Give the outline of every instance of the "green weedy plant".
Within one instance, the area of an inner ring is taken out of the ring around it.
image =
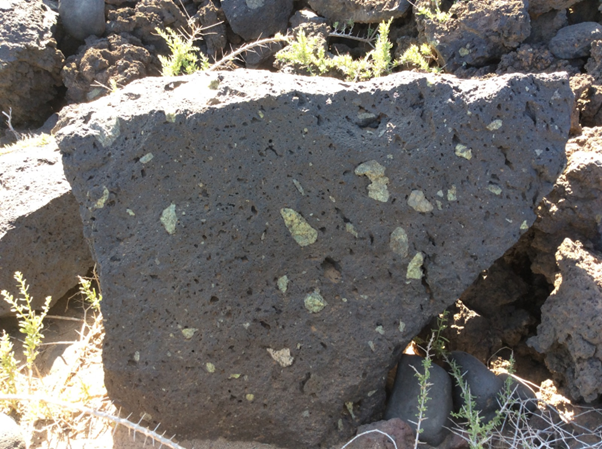
[[[19,320],[19,324],[20,332],[25,334],[24,351],[29,377],[31,380],[34,362],[39,352],[39,347],[42,341],[43,337],[42,331],[43,327],[43,320],[49,309],[51,298],[50,296],[46,298],[41,312],[38,314],[32,309],[31,298],[28,292],[28,287],[21,272],[16,272],[14,276],[17,282],[22,298],[15,298],[4,289],[1,293],[5,301],[12,306],[11,311],[15,312]]]
[[[197,71],[208,69],[210,64],[207,57],[194,45],[194,41],[199,38],[200,29],[194,28],[192,33],[187,33],[183,31],[177,32],[168,28],[164,31],[159,28],[154,29],[166,42],[172,54],[168,57],[160,55],[158,57],[162,65],[162,76],[177,76],[183,74],[191,74]]]
[[[323,75],[333,70],[342,73],[347,81],[361,81],[391,73],[392,69],[398,64],[393,61],[391,54],[392,45],[388,38],[392,19],[379,25],[374,49],[362,58],[355,60],[348,54],[333,56],[327,54],[319,39],[315,37],[309,37],[301,30],[285,49],[279,52],[276,56],[278,60],[305,70],[311,75]],[[333,33],[333,36],[344,37],[351,37],[343,32]],[[360,38],[352,37],[358,40],[367,41],[367,38]]]
[[[413,43],[402,55],[399,60],[399,64],[418,69],[422,71],[427,72],[431,70],[428,59],[426,58],[430,58],[432,54],[430,46],[427,44],[422,44],[419,46]]]
[[[13,394],[17,393],[17,380],[16,378],[18,369],[16,361],[14,357],[13,345],[8,334],[3,329],[2,337],[0,337],[0,392],[5,392],[9,394]]]

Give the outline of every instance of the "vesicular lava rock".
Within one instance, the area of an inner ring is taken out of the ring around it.
[[[251,439],[295,447],[314,447],[342,440],[383,407],[385,376],[411,338],[435,315],[448,306],[534,222],[534,209],[563,167],[573,99],[566,75],[557,74],[536,76],[512,75],[484,81],[406,72],[355,85],[335,80],[240,70],[229,72],[135,81],[113,95],[66,110],[56,128],[64,161],[98,264],[104,299],[106,384],[112,398],[126,410],[146,413],[177,436]],[[412,191],[420,191],[433,208],[416,210],[407,202]],[[161,216],[171,205],[176,221],[170,233]],[[376,117],[366,126],[356,119],[369,113]]]
[[[557,279],[554,290],[542,308],[542,321],[538,328],[536,337],[532,337],[529,342],[537,351],[546,354],[546,364],[553,371],[559,374],[566,383],[570,396],[576,400],[583,398],[587,401],[592,401],[602,394],[602,362],[597,355],[602,347],[602,317],[600,313],[602,306],[602,259],[600,255],[589,251],[580,243],[567,238],[559,247],[555,257],[561,274]]]
[[[64,57],[57,48],[52,29],[56,25],[57,15],[41,2],[20,0],[15,0],[0,3],[0,110],[8,113],[12,108],[12,125],[17,126],[28,124],[41,124],[53,113],[49,103],[57,96],[57,87],[61,85],[60,72]]]

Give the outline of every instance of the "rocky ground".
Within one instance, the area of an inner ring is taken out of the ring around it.
[[[465,79],[482,80],[513,73],[540,74],[566,72],[575,98],[568,142],[566,146],[567,165],[551,192],[537,205],[535,222],[504,255],[480,274],[450,309],[453,324],[443,332],[450,350],[466,351],[485,363],[514,352],[518,375],[538,385],[553,379],[558,389],[575,404],[601,407],[602,383],[602,320],[602,148],[602,6],[598,0],[530,0],[442,1],[436,6],[429,0],[404,1],[238,0],[223,2],[208,0],[146,0],[134,1],[106,0],[104,9],[105,29],[102,36],[87,35],[84,42],[66,33],[70,26],[57,17],[58,5],[51,0],[30,2],[13,0],[0,8],[0,110],[7,114],[2,143],[15,142],[17,133],[35,129],[47,122],[42,131],[50,132],[62,107],[95,100],[138,79],[161,75],[160,56],[167,56],[170,49],[154,29],[180,29],[207,28],[204,37],[195,42],[211,63],[250,42],[279,33],[297,36],[300,30],[316,40],[330,56],[348,53],[359,60],[372,49],[365,38],[379,22],[393,19],[389,36],[393,56],[400,59],[412,45],[428,45],[422,70],[453,75]],[[30,278],[37,298],[62,296],[73,285],[43,268],[51,265],[64,275],[85,274],[91,262],[82,242],[69,246],[74,255],[68,263],[36,257],[41,253],[56,254],[58,242],[53,241],[41,250],[35,234],[54,226],[79,231],[79,227],[56,215],[43,215],[48,222],[31,219],[40,208],[26,209],[24,199],[1,212],[2,254],[15,253],[26,240],[33,249],[21,258],[39,274]],[[0,171],[0,184],[6,190],[15,184],[16,174],[25,172],[37,180],[47,179],[60,156],[55,146],[44,154],[34,149],[25,161],[7,162]],[[226,67],[258,69],[308,75],[306,66],[278,61],[276,55],[286,44],[275,42],[245,52]],[[76,215],[76,205],[63,179],[45,193],[44,201]],[[81,441],[82,447],[136,447],[123,430],[91,441]],[[73,328],[57,320],[49,325],[48,340],[72,338]],[[182,442],[184,447],[234,447],[232,442],[199,440]],[[50,367],[64,356],[64,345],[47,352],[40,366]],[[9,234],[18,217],[30,218],[21,227],[30,231],[28,236]],[[540,112],[535,104],[525,109],[524,118],[535,123]],[[392,71],[418,70],[419,63],[406,61]],[[12,273],[0,266],[0,281],[8,284]],[[91,376],[101,376],[102,363],[91,363]],[[325,74],[345,80],[347,74],[336,68]],[[381,118],[365,116],[366,126],[379,126]],[[21,182],[21,200],[35,182]],[[64,297],[52,314],[64,314]],[[1,327],[14,330],[14,322],[4,320]],[[10,159],[0,148],[0,164]],[[428,325],[419,336],[426,337],[432,325]],[[264,447],[256,442],[239,447]]]

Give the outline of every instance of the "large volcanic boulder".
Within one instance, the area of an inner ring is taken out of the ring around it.
[[[0,290],[7,290],[16,297],[20,297],[14,276],[15,271],[21,271],[30,286],[29,292],[33,299],[32,306],[36,309],[41,308],[47,295],[56,301],[78,283],[77,275],[84,276],[94,264],[87,244],[84,239],[76,201],[64,176],[61,156],[54,140],[46,144],[18,149],[0,155],[0,228]],[[0,316],[14,315],[9,304],[0,299]]]
[[[179,436],[251,439],[295,447],[314,447],[348,438],[356,427],[383,409],[385,376],[411,338],[435,315],[454,302],[466,288],[528,229],[535,219],[534,207],[549,190],[565,163],[564,148],[568,134],[573,97],[566,76],[559,74],[535,76],[510,75],[484,81],[406,72],[355,85],[334,80],[243,70],[228,72],[136,81],[113,95],[65,110],[56,131],[65,166],[99,267],[106,332],[104,355],[107,391],[120,406],[137,414],[144,412]]]
[[[12,109],[12,125],[17,126],[28,124],[41,124],[53,113],[49,103],[57,96],[57,87],[61,85],[60,72],[64,58],[62,54],[56,47],[56,42],[51,31],[57,21],[57,14],[39,1],[13,0],[0,2],[0,111],[8,112]],[[4,116],[0,122],[4,123]]]

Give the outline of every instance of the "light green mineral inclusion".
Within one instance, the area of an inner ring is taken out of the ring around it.
[[[470,55],[470,50],[464,47],[463,47],[459,49],[459,55],[463,57],[468,55],[469,53]]]
[[[93,208],[95,209],[99,209],[103,208],[105,204],[109,197],[109,191],[104,185],[103,188],[103,195],[94,203]]]
[[[313,244],[317,240],[318,232],[310,226],[300,214],[293,210],[288,208],[284,208],[279,211],[284,220],[285,224],[295,241],[302,247]]]
[[[455,184],[454,186],[453,184],[449,190],[448,188],[447,195],[447,200],[450,201],[456,201],[457,199],[457,192]]]
[[[119,137],[120,133],[120,123],[118,117],[102,117],[91,123],[90,128],[97,133],[95,133],[97,139],[105,148],[109,146]]]
[[[149,162],[153,159],[154,155],[151,153],[147,153],[147,154],[143,156],[140,158],[140,162],[143,164],[145,164]]]
[[[520,230],[524,231],[528,229],[528,227],[527,220],[524,220],[520,226]]]
[[[408,205],[418,212],[425,213],[433,211],[433,205],[426,199],[423,191],[417,190],[413,190],[410,195],[408,199]]]
[[[214,364],[210,362],[207,362],[206,364],[206,368],[209,373],[214,373],[216,368]]]
[[[286,293],[288,286],[289,280],[287,276],[288,275],[285,275],[278,278],[277,283],[279,289],[282,293]]]
[[[264,6],[264,0],[246,0],[246,3],[249,9],[256,9]]]
[[[492,183],[488,185],[488,190],[496,195],[500,195],[502,192],[502,188],[495,184],[493,184]]]
[[[493,121],[487,126],[487,128],[488,130],[493,131],[500,129],[503,124],[502,120],[498,119]]]
[[[177,220],[176,209],[176,205],[172,203],[169,207],[168,207],[162,212],[160,220],[164,227],[166,231],[170,234],[174,234],[176,226]]]
[[[319,289],[316,289],[315,291],[305,297],[304,304],[307,310],[312,313],[317,313],[323,310],[327,305],[327,303],[321,295]]]
[[[398,331],[403,333],[405,329],[406,325],[403,321],[400,320],[398,329],[400,330]]]
[[[305,194],[304,190],[299,181],[295,179],[292,179],[292,181],[295,186],[299,192],[300,194],[304,196]]]
[[[422,252],[418,252],[412,259],[409,264],[407,270],[406,279],[421,279],[423,274],[422,271],[422,267],[424,259]]]
[[[181,330],[182,333],[186,339],[191,339],[193,336],[198,330],[199,329],[193,328],[186,328]]]
[[[409,248],[408,243],[408,237],[406,231],[401,227],[397,227],[391,234],[389,247],[394,253],[399,255],[403,257],[407,257]]]
[[[461,144],[457,144],[455,150],[455,154],[460,157],[462,157],[468,160],[472,159],[472,154],[471,149],[467,148],[467,146]]]
[[[389,180],[385,175],[385,168],[375,160],[371,160],[361,164],[355,169],[354,173],[359,176],[366,175],[372,183],[368,187],[368,196],[373,199],[383,202],[387,202],[389,198],[389,194],[387,186]]]
[[[353,224],[349,223],[346,223],[345,227],[347,232],[354,236],[356,238],[360,237],[359,236]]]
[[[375,329],[375,331],[381,335],[384,335],[385,333],[383,326],[381,325],[382,326],[377,326]]]

